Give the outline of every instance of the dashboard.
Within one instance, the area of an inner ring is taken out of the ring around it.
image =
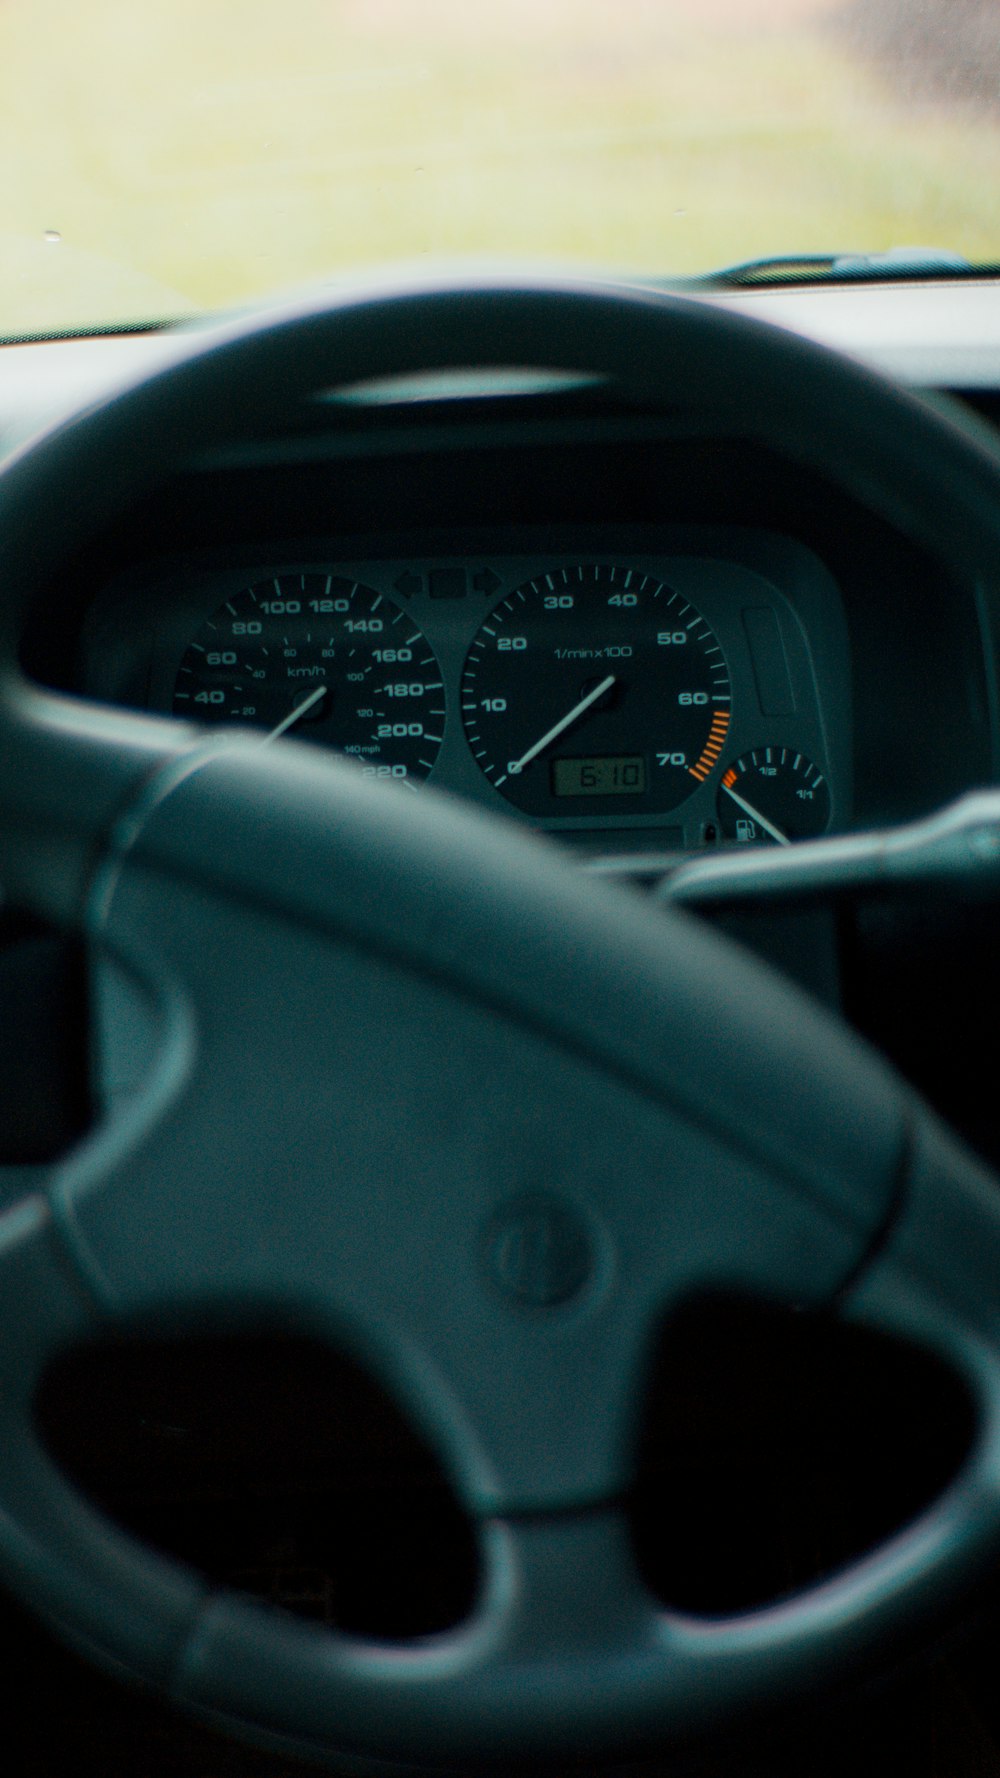
[[[624,413],[598,389],[475,393],[458,402],[428,390],[417,401],[323,404],[262,423],[260,434],[185,466],[91,540],[38,601],[21,643],[25,669],[41,684],[121,707],[172,715],[212,727],[231,722],[345,752],[368,775],[397,779],[418,795],[425,782],[532,825],[589,854],[673,854],[720,846],[770,845],[913,818],[994,777],[993,619],[971,587],[853,495],[800,462],[754,441],[716,435],[709,416]]]
[[[997,615],[974,586],[852,493],[788,453],[724,432],[709,410],[627,409],[600,385],[480,377],[318,394],[311,402],[262,411],[254,432],[182,466],[114,517],[41,592],[21,638],[22,664],[37,683],[72,695],[212,726],[234,722],[348,752],[369,775],[392,777],[419,794],[425,783],[544,830],[585,855],[673,855],[871,828],[913,819],[996,777],[998,756]],[[995,283],[732,292],[724,304],[844,350],[936,400],[946,392],[994,426],[1000,421],[1000,331]],[[0,449],[185,349],[184,333],[7,346],[0,353]]]
[[[391,779],[417,798],[435,789],[542,832],[588,865],[647,882],[679,861],[910,822],[997,778],[1000,615],[978,587],[866,500],[787,451],[724,430],[709,409],[628,408],[601,386],[505,386],[484,375],[447,389],[436,378],[263,411],[253,431],[180,464],[101,526],[41,589],[21,635],[21,661],[32,680],[73,697],[185,721],[212,735],[232,724],[354,757],[361,773]],[[898,909],[798,911],[781,905],[712,909],[712,918],[864,1028],[953,1120],[993,1154],[994,1130],[981,1128],[982,1072],[967,1059],[959,1072],[928,1038],[919,999],[945,1006],[967,974],[967,955],[904,925]],[[984,338],[984,291],[828,291],[769,298],[764,317],[832,339],[927,391],[930,376],[949,375],[949,392],[994,425],[1000,418],[1000,339]],[[17,348],[0,357],[0,429],[12,440],[63,400],[75,404],[175,349],[166,337]],[[129,1096],[143,1048],[121,981],[101,1000],[101,1098]],[[859,318],[876,316],[874,340],[859,335]],[[26,363],[39,368],[31,389],[21,381]]]

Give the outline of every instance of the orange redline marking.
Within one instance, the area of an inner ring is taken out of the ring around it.
[[[729,788],[737,780],[737,774],[735,769],[731,768],[724,776],[722,782],[724,787]]]
[[[699,782],[703,782],[717,761],[726,735],[731,715],[728,711],[717,711],[714,716],[707,741],[696,765],[688,768],[690,774],[696,777]]]

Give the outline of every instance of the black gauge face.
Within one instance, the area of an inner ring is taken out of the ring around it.
[[[719,759],[730,720],[730,679],[722,650],[706,621],[680,594],[655,577],[625,566],[588,564],[556,569],[525,583],[495,607],[470,646],[462,681],[463,720],[472,754],[496,789],[519,808],[536,817],[657,814],[674,809],[706,780]]]
[[[723,774],[717,798],[717,810],[723,833],[730,839],[749,844],[781,844],[822,835],[829,823],[831,808],[829,788],[820,768],[793,747],[769,746],[754,749],[731,764]]]
[[[236,722],[334,747],[359,760],[370,775],[412,782],[425,778],[435,763],[444,733],[445,703],[441,673],[434,654],[407,613],[375,590],[349,579],[315,572],[285,574],[250,585],[220,605],[189,645],[179,666],[172,710],[199,722]]]

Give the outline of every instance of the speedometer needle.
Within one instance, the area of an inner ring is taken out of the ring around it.
[[[789,837],[773,824],[760,812],[730,787],[723,785],[722,787],[737,805],[758,824],[778,843],[782,845],[787,845],[791,843]]]
[[[509,775],[519,774],[527,765],[564,732],[614,685],[617,676],[610,673],[517,760],[509,763],[507,769]]]
[[[325,694],[327,690],[326,683],[318,684],[274,729],[264,735],[262,744],[272,741],[286,732],[315,706]]]

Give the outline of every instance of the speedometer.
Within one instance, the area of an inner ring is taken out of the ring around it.
[[[656,577],[625,565],[589,563],[556,568],[523,584],[495,606],[469,648],[462,681],[462,713],[469,745],[484,774],[504,797],[530,815],[659,814],[674,809],[705,781],[719,760],[729,725],[731,697],[729,673],[720,644],[703,616],[675,589]]]
[[[407,612],[368,585],[322,572],[283,573],[248,585],[220,604],[189,644],[178,669],[173,699],[173,711],[203,722],[238,722],[332,746],[359,760],[370,775],[411,782],[426,777],[434,765],[444,735],[445,701],[441,672],[432,649]]]

